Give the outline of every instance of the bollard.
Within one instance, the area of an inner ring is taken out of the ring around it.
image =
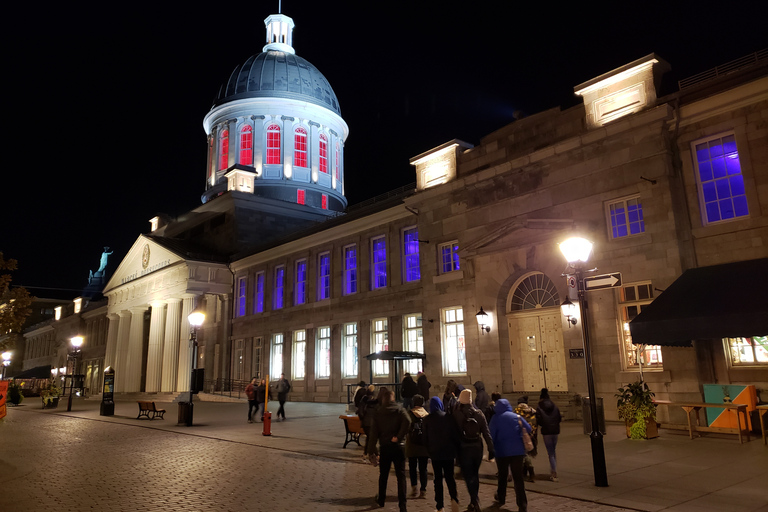
[[[265,436],[271,436],[271,412],[266,412],[264,413],[263,424],[263,430],[262,435]]]

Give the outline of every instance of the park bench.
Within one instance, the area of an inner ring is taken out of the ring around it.
[[[137,401],[139,408],[139,414],[136,419],[140,419],[141,417],[145,417],[151,420],[158,416],[162,419],[164,419],[163,415],[166,411],[163,409],[157,409],[154,402],[150,401]]]
[[[346,448],[347,444],[354,442],[361,446],[359,438],[361,434],[365,434],[364,430],[360,422],[360,418],[356,415],[345,414],[338,417],[343,420],[346,432],[346,436],[343,448]]]

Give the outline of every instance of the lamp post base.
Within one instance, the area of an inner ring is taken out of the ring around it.
[[[592,456],[595,481],[595,486],[600,487],[608,487],[607,473],[602,432],[594,431],[590,435]]]
[[[193,422],[193,402],[179,402],[178,413],[178,425],[185,424],[188,426],[192,426]]]

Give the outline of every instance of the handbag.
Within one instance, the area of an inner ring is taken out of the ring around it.
[[[532,440],[529,434],[522,424],[521,419],[517,419],[521,429],[521,434],[523,442],[524,447],[526,452],[531,452],[534,448]]]

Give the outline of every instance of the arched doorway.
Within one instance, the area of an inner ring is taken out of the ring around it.
[[[568,389],[559,295],[552,281],[541,272],[533,272],[522,277],[512,289],[507,300],[507,315],[511,360],[513,390],[533,392],[545,387],[553,391],[564,391]]]

